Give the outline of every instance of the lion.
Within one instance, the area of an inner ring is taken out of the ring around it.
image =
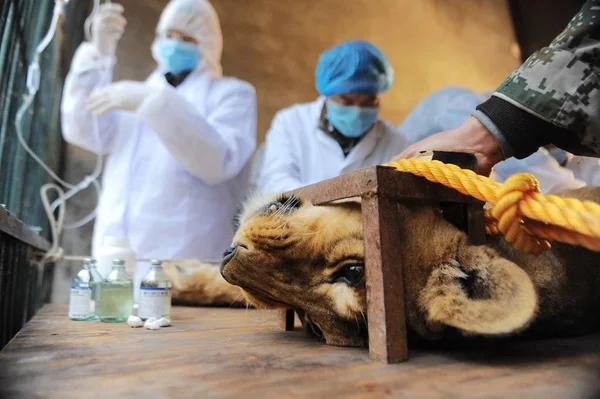
[[[445,220],[440,210],[429,204],[407,202],[396,204],[401,226],[396,250],[403,267],[406,323],[410,333],[426,340],[440,340],[453,337],[461,339],[528,336],[543,337],[572,336],[589,333],[600,328],[600,254],[575,246],[553,242],[552,249],[536,256],[518,253],[502,237],[487,237],[487,245],[472,245],[464,233]],[[257,308],[294,308],[308,326],[328,344],[339,346],[368,346],[363,231],[360,200],[351,200],[317,206],[299,197],[282,195],[265,199],[258,197],[246,204],[231,247],[224,255],[220,269],[223,280],[217,282],[225,287],[225,281],[242,289],[244,298]],[[587,187],[558,194],[584,200],[600,201],[600,187]]]

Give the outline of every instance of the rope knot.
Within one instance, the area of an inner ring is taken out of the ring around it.
[[[506,240],[518,250],[528,253],[538,254],[550,248],[550,244],[547,240],[539,239],[530,232],[526,227],[522,216],[519,211],[521,204],[525,203],[529,199],[540,193],[540,188],[539,183],[532,174],[520,173],[512,176],[507,180],[498,194],[498,200],[491,212],[492,217],[498,221],[498,229],[504,236]]]
[[[590,201],[581,201],[575,198],[562,198],[557,195],[541,195],[539,184],[531,174],[518,174],[511,177],[503,185],[488,178],[451,164],[444,164],[438,161],[413,158],[385,164],[399,171],[423,177],[429,181],[452,188],[463,194],[468,195],[492,205],[494,209],[485,211],[486,233],[493,235],[500,233],[505,235],[505,239],[516,249],[523,252],[538,254],[550,248],[550,242],[554,241],[572,245],[579,245],[593,251],[600,251],[600,204]]]

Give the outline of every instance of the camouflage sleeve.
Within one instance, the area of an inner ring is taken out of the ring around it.
[[[513,155],[520,158],[536,151],[537,147],[552,143],[566,150],[583,155],[600,155],[600,0],[588,0],[577,15],[573,18],[563,32],[556,37],[548,47],[544,47],[533,54],[502,83],[488,102],[480,105],[474,115],[491,131],[501,143],[506,155]],[[509,116],[512,120],[509,124],[506,120]]]

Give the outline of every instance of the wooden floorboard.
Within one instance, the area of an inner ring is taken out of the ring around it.
[[[123,324],[107,324],[99,322],[72,322],[67,319],[65,305],[48,305],[0,352],[0,398],[138,397],[253,398],[385,398],[389,397],[424,398],[592,398],[594,390],[600,393],[600,334],[570,339],[512,343],[474,351],[411,349],[409,362],[387,365],[369,360],[367,349],[331,347],[308,337],[300,330],[286,332],[279,329],[275,312],[216,308],[174,308],[173,326],[155,331],[130,328]]]

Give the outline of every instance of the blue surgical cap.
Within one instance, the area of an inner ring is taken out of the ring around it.
[[[318,62],[315,75],[316,79],[316,88],[321,95],[330,96],[346,93],[361,94],[378,94],[389,89],[393,81],[393,69],[384,54],[377,48],[371,44],[363,41],[349,41],[336,46],[322,53]]]

